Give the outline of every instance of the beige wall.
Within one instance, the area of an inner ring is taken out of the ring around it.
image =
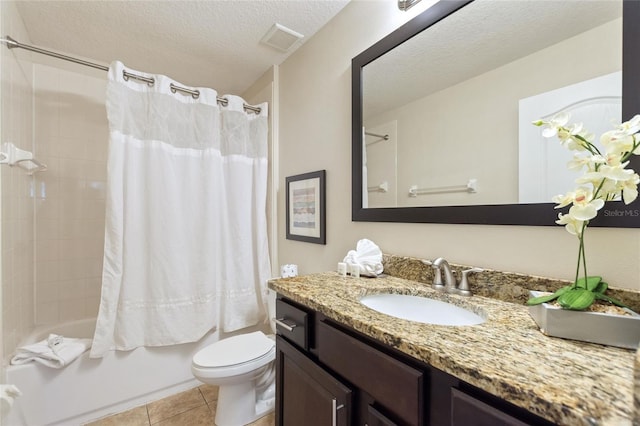
[[[1,243],[2,343],[3,359],[6,364],[6,355],[13,351],[16,345],[33,327],[34,309],[34,227],[33,178],[29,176],[21,168],[2,165],[0,169],[1,193]],[[11,142],[19,148],[24,150],[33,151],[32,139],[32,65],[29,60],[30,54],[16,49],[10,50],[1,45],[0,50],[1,98],[0,143]],[[28,40],[27,33],[13,2],[0,2],[1,35],[9,34],[19,40]]]
[[[384,252],[425,258],[446,257],[452,262],[558,278],[570,279],[574,272],[577,255],[577,240],[559,226],[535,227],[461,225],[371,223],[351,222],[351,104],[350,93],[351,59],[398,26],[405,17],[396,9],[393,1],[364,1],[354,0],[343,11],[280,66],[280,122],[279,152],[281,188],[286,176],[322,169],[327,170],[327,246],[285,240],[284,194],[281,189],[278,197],[279,219],[279,263],[298,263],[301,274],[335,269],[336,265],[360,238],[369,238],[378,244]],[[640,289],[640,230],[589,229],[586,238],[589,273],[603,275],[612,286]]]
[[[268,151],[269,167],[267,183],[268,188],[267,192],[266,207],[270,257],[272,276],[277,276],[279,271],[277,259],[277,203],[274,201],[277,195],[279,182],[278,173],[278,99],[277,101],[278,92],[277,88],[278,82],[278,66],[273,66],[266,72],[248,89],[242,95],[247,102],[254,105],[264,102],[268,102],[269,114],[269,130],[268,141],[269,147]]]

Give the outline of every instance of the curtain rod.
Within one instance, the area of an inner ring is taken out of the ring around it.
[[[19,48],[42,54],[82,65],[109,72],[109,67],[107,66],[69,56],[34,46],[21,43],[9,36],[5,36],[5,38],[0,38],[0,42],[5,43],[8,49]],[[173,82],[170,86],[171,91],[174,93],[178,91],[189,94],[195,99],[199,98],[200,91],[174,85]],[[148,83],[151,87],[156,81],[152,78],[146,77],[123,71],[123,79],[127,80],[131,78]],[[257,114],[261,113],[261,108],[253,106],[247,104],[243,104],[244,109],[251,111]],[[228,99],[218,96],[216,101],[224,106],[228,105]]]

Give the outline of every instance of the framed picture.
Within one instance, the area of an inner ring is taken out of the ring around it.
[[[286,238],[290,239],[319,244],[326,244],[326,232],[325,228],[326,218],[325,202],[326,198],[325,182],[326,170],[286,177]]]

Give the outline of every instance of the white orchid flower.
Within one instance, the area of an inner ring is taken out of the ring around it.
[[[599,184],[600,191],[598,197],[606,201],[612,201],[621,199],[621,193],[624,187],[624,183],[606,179]]]
[[[622,196],[624,203],[628,205],[635,200],[638,196],[638,191],[637,187],[640,182],[640,176],[636,173],[634,173],[631,179],[627,180],[622,183],[623,188],[622,189]]]
[[[604,200],[598,198],[585,203],[575,203],[569,210],[569,215],[577,220],[586,221],[590,220],[596,217],[599,211],[604,205]]]
[[[564,225],[566,230],[573,235],[580,237],[583,229],[584,221],[577,220],[573,217],[571,215],[559,213],[558,218],[555,223],[560,225]]]
[[[559,127],[557,130],[557,135],[559,139],[563,142],[568,140],[572,140],[574,136],[579,135],[582,131],[583,126],[582,123],[575,123],[568,127]]]
[[[582,123],[576,123],[568,127],[560,127],[557,132],[557,136],[561,144],[571,150],[576,151],[582,151],[586,149],[586,143],[581,139],[588,135],[582,131]]]
[[[582,156],[579,154],[574,154],[574,158],[567,163],[568,169],[574,171],[579,171],[583,168],[585,168],[589,171],[595,171],[596,167],[594,166],[597,164],[606,164],[607,160],[601,155]]]
[[[611,131],[605,132],[601,137],[601,142],[608,152],[617,153],[622,156],[630,152],[634,154],[640,154],[640,145],[635,135],[640,131],[640,115],[636,115],[630,120],[621,124]]]
[[[575,151],[582,151],[587,150],[587,144],[585,140],[590,142],[595,136],[583,130],[583,123],[574,123],[567,127],[566,126],[570,117],[569,113],[563,111],[554,115],[550,120],[537,120],[532,123],[537,126],[545,126],[542,132],[542,136],[546,138],[557,136],[563,146]]]
[[[636,114],[634,117],[618,126],[618,129],[628,135],[632,135],[640,131],[640,115]]]
[[[597,216],[597,212],[604,206],[604,200],[598,198],[594,199],[592,190],[585,187],[578,187],[575,192],[570,192],[563,196],[555,196],[553,201],[559,204],[554,208],[561,208],[570,204],[573,206],[569,209],[569,215],[576,220],[587,221]]]
[[[575,197],[575,192],[569,192],[565,194],[564,195],[560,194],[553,197],[552,201],[557,204],[554,208],[561,208],[566,206],[572,204]]]
[[[613,130],[603,133],[601,136],[600,141],[603,146],[608,154],[614,153],[618,154],[623,153],[630,152],[633,148],[635,140],[633,135],[629,135],[621,131],[617,130]]]
[[[573,135],[567,139],[560,141],[561,145],[572,151],[588,151],[587,146],[589,145],[574,135]]]
[[[610,166],[617,166],[622,165],[622,162],[623,158],[621,153],[619,152],[613,152],[611,153],[607,153],[605,157],[604,157],[606,160],[606,164]],[[622,166],[625,167],[627,166]]]
[[[602,181],[606,179],[602,173],[598,171],[590,171],[579,177],[575,181],[577,184],[582,185],[589,184],[596,188],[601,187]]]
[[[609,165],[605,165],[600,168],[599,172],[604,178],[611,179],[617,181],[626,181],[632,178],[634,174],[634,170],[624,168],[628,165],[628,161],[614,166]]]
[[[598,171],[591,171],[586,173],[581,177],[578,178],[574,181],[580,185],[585,184],[591,184],[596,188],[601,186],[603,180],[610,180],[614,182],[625,182],[633,178],[634,174],[633,170],[623,168],[629,163],[627,162],[614,166],[604,165],[599,168]]]
[[[534,125],[539,126],[546,125],[542,132],[542,136],[548,138],[556,136],[561,128],[562,129],[568,123],[570,116],[567,112],[562,112],[555,114],[549,121],[540,120],[533,122]]]

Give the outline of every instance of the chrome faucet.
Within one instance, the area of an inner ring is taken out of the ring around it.
[[[444,279],[444,291],[448,293],[457,293],[457,285],[455,277],[448,262],[444,258],[440,257],[433,261],[432,266],[435,270],[441,271]]]

